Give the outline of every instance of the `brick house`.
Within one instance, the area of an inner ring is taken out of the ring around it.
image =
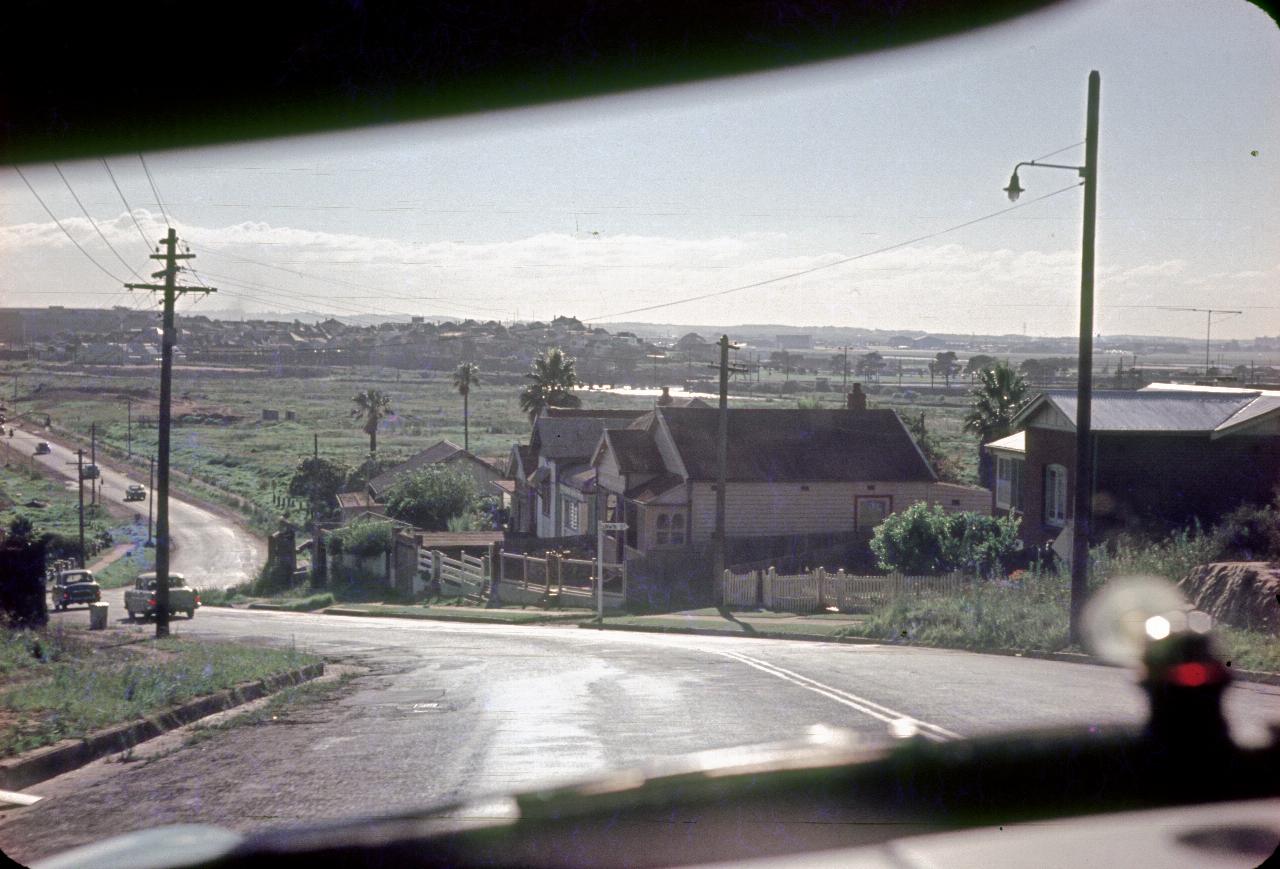
[[[991,511],[989,490],[940,482],[895,411],[887,409],[867,410],[861,393],[850,394],[850,407],[838,410],[729,408],[726,500],[727,536],[732,539],[795,537],[826,534],[869,534],[886,516],[921,501],[939,504],[949,510]],[[625,521],[629,527],[621,538],[614,540],[606,556],[617,561],[710,544],[715,527],[718,409],[659,406],[624,429],[604,430],[591,461],[596,471],[600,509],[614,521]]]
[[[1180,387],[1162,384],[1134,392],[1095,392],[1091,404],[1095,451],[1094,496],[1094,533],[1100,535],[1120,530],[1157,530],[1183,526],[1195,520],[1210,523],[1240,504],[1269,502],[1280,479],[1280,392],[1219,388]],[[1019,432],[985,446],[996,462],[992,506],[997,515],[1017,511],[1024,517],[1020,533],[1025,543],[1038,546],[1056,538],[1072,520],[1075,485],[1075,392],[1049,391],[1034,397],[1012,420]]]

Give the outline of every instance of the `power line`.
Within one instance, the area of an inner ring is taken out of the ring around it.
[[[735,293],[803,276],[935,238],[1036,203],[1081,186],[1082,181],[1035,198],[947,228],[873,250],[802,270],[727,289],[709,292],[668,302],[655,304],[585,319],[583,322],[591,322],[651,311]]]
[[[1078,142],[1064,147],[1035,158],[1031,162],[1037,162],[1071,149],[1085,144],[1085,139]]]
[[[126,269],[141,281],[145,279],[125,260],[104,235],[70,184],[68,180],[56,162],[52,162],[53,167],[65,185],[74,200],[101,240]]]
[[[105,157],[101,157],[100,161],[110,178],[112,183],[125,206],[139,234],[140,238],[150,254],[153,245],[148,240],[133,211],[121,189]]]
[[[100,263],[74,238],[54,214],[39,195],[21,170],[16,164],[12,166],[44,210],[60,229],[82,254],[100,270],[118,284],[123,282]]]
[[[142,153],[138,151],[138,156],[150,185],[167,227],[171,228],[171,224],[156,185],[147,165],[144,157]]]

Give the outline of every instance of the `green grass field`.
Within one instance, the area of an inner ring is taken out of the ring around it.
[[[297,461],[310,455],[317,442],[321,455],[355,466],[368,455],[368,438],[351,417],[352,395],[371,386],[389,393],[395,413],[378,434],[378,456],[401,459],[444,438],[462,444],[462,402],[444,374],[428,379],[417,373],[358,372],[342,371],[320,378],[276,377],[265,371],[231,376],[223,371],[177,370],[174,381],[174,428],[171,440],[173,466],[214,487],[247,499],[266,514],[303,519],[304,504],[281,500]],[[132,398],[132,451],[139,461],[155,452],[156,375],[66,368],[28,370],[20,379],[24,397],[18,408],[41,420],[47,413],[55,425],[87,436],[95,424],[100,443],[125,452],[129,431],[128,398]],[[505,460],[514,442],[527,442],[530,422],[518,407],[519,384],[482,381],[470,399],[470,444],[475,454]],[[925,413],[927,429],[939,437],[943,449],[957,461],[965,478],[972,481],[977,460],[973,439],[960,430],[966,402],[958,385],[950,396],[901,397],[901,392],[886,384],[879,395],[871,395],[871,406],[896,407],[904,416]],[[839,391],[768,396],[749,401],[749,406],[795,407],[801,398],[834,408],[844,405]],[[584,407],[648,409],[653,397],[592,391],[582,393]],[[282,421],[263,421],[263,410],[277,410]],[[296,413],[296,421],[284,421],[287,410]]]

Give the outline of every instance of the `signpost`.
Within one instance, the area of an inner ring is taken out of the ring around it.
[[[597,561],[597,621],[603,621],[604,567],[604,543],[606,531],[625,531],[628,526],[625,522],[598,522]]]

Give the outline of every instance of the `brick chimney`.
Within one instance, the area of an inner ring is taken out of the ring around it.
[[[847,410],[865,411],[867,408],[867,398],[860,384],[855,383],[851,392],[847,393]]]
[[[664,385],[661,389],[661,394],[655,401],[656,406],[667,406],[672,404],[673,400],[669,393],[670,387]]]

